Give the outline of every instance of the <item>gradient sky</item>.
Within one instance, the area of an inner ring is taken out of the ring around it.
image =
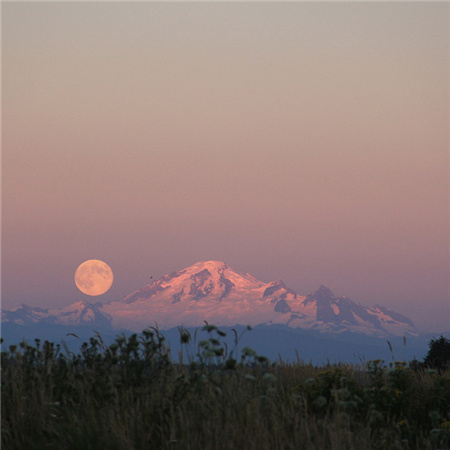
[[[449,268],[449,3],[2,3],[2,307],[8,309],[21,305],[61,308],[81,299],[105,301],[120,298],[165,274],[205,259],[221,260],[264,281],[281,279],[300,294],[309,294],[321,284],[366,306],[380,304],[411,317],[420,329],[441,332],[450,327]],[[103,259],[114,270],[114,286],[104,296],[88,297],[78,291],[73,280],[77,266],[87,259]]]

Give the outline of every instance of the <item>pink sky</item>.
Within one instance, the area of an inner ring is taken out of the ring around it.
[[[265,281],[282,278],[289,287],[305,295],[322,284],[365,305],[382,304],[410,317],[419,328],[440,332],[449,326],[449,3],[19,3],[2,4],[3,131],[2,152],[2,307],[9,309],[21,305],[62,307],[85,297],[73,284],[76,267],[87,259],[103,259],[114,271],[114,287],[98,301],[120,298],[164,274],[206,259],[222,260]]]

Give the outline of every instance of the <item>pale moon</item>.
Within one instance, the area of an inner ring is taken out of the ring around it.
[[[103,294],[109,290],[113,282],[113,273],[110,267],[104,262],[100,260],[88,260],[81,264],[77,269],[75,275],[75,282],[79,290],[85,294],[92,296],[97,296]]]

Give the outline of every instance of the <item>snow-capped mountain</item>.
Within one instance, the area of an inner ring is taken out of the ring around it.
[[[107,317],[100,309],[101,303],[92,304],[85,301],[78,301],[62,309],[45,309],[23,305],[11,311],[2,310],[2,322],[7,323],[11,323],[21,325],[30,325],[38,323],[47,323],[63,325],[110,325],[111,318]]]
[[[269,324],[283,324],[293,328],[312,329],[325,332],[340,333],[344,331],[351,331],[375,336],[396,335],[418,335],[414,324],[405,317],[381,307],[367,308],[344,297],[338,298],[327,288],[322,286],[314,293],[303,297],[287,287],[281,280],[265,283],[246,273],[238,272],[225,263],[218,261],[207,261],[197,263],[183,270],[166,275],[141,289],[119,300],[104,304],[101,310],[112,319],[112,326],[137,330],[157,324],[159,328],[166,329],[178,326],[201,326],[205,321],[223,326]]]
[[[2,310],[1,317],[2,323],[12,323],[20,325],[31,325],[39,322],[48,318],[49,316],[49,310],[36,307],[31,307],[26,305],[22,305],[14,310]]]
[[[337,297],[324,285],[312,294],[303,297],[287,287],[281,280],[265,283],[246,273],[238,272],[225,263],[218,261],[206,261],[197,263],[183,270],[166,275],[121,299],[102,304],[98,303],[78,302],[60,310],[47,310],[23,306],[13,311],[3,311],[2,321],[27,324],[42,321],[66,325],[85,324],[109,324],[116,328],[140,331],[148,327],[157,325],[161,330],[181,326],[203,326],[205,320],[218,326],[251,325],[285,325],[292,328],[308,329],[328,333],[356,332],[379,337],[391,335],[414,336],[418,334],[411,320],[384,307],[378,306],[367,308],[345,297]]]
[[[340,332],[347,330],[367,334],[382,336],[388,334],[403,336],[410,335],[417,336],[418,334],[414,324],[411,320],[404,316],[394,312],[385,307],[378,306],[367,308],[353,301],[346,297],[336,297],[331,290],[322,285],[318,290],[306,297],[303,303],[306,306],[312,305],[315,312],[315,323],[310,328],[323,331]],[[301,318],[298,323],[293,319],[291,326],[300,327],[304,328],[301,323]]]
[[[219,325],[249,324],[254,325],[270,321],[286,308],[286,300],[292,305],[300,307],[302,298],[288,288],[281,282],[265,283],[248,274],[235,271],[227,264],[217,261],[207,261],[195,264],[181,271],[169,274],[120,300],[103,305],[102,311],[112,317],[113,326],[138,330],[156,324],[162,329],[180,326],[196,326],[204,324],[204,320]]]

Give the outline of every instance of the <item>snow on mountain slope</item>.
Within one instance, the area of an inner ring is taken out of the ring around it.
[[[287,300],[294,305],[301,303],[301,298],[294,292],[286,288],[282,282],[264,283],[248,274],[235,271],[227,264],[217,261],[208,261],[195,264],[181,271],[167,275],[120,300],[103,305],[102,311],[112,317],[113,326],[130,328],[136,330],[156,324],[162,329],[178,326],[195,326],[204,324],[204,320],[220,325],[250,324],[254,325],[270,321],[276,315],[288,311]]]
[[[336,297],[331,290],[322,285],[317,291],[312,294],[308,295],[303,303],[307,306],[315,308],[315,322],[307,325],[303,324],[299,320],[289,325],[305,328],[310,328],[325,332],[341,333],[347,331],[382,337],[389,334],[401,336],[417,336],[418,333],[412,321],[405,317],[386,308],[377,306],[372,308],[365,307],[345,297]]]
[[[82,325],[101,324],[105,325],[110,323],[110,318],[106,316],[101,310],[101,303],[92,304],[85,301],[78,301],[65,308],[57,310],[50,310],[49,312],[51,316],[55,318],[54,322],[63,325]]]
[[[106,325],[110,323],[110,319],[101,312],[100,308],[100,304],[92,304],[85,301],[78,301],[62,309],[44,309],[36,307],[31,307],[24,305],[11,311],[2,311],[2,322],[7,322],[22,325],[31,325],[39,322],[63,325],[89,325],[93,324],[100,325]]]
[[[49,317],[49,310],[36,307],[32,307],[25,305],[21,305],[21,306],[12,310],[2,310],[2,323],[12,323],[22,325],[30,325],[38,322],[45,319]]]

